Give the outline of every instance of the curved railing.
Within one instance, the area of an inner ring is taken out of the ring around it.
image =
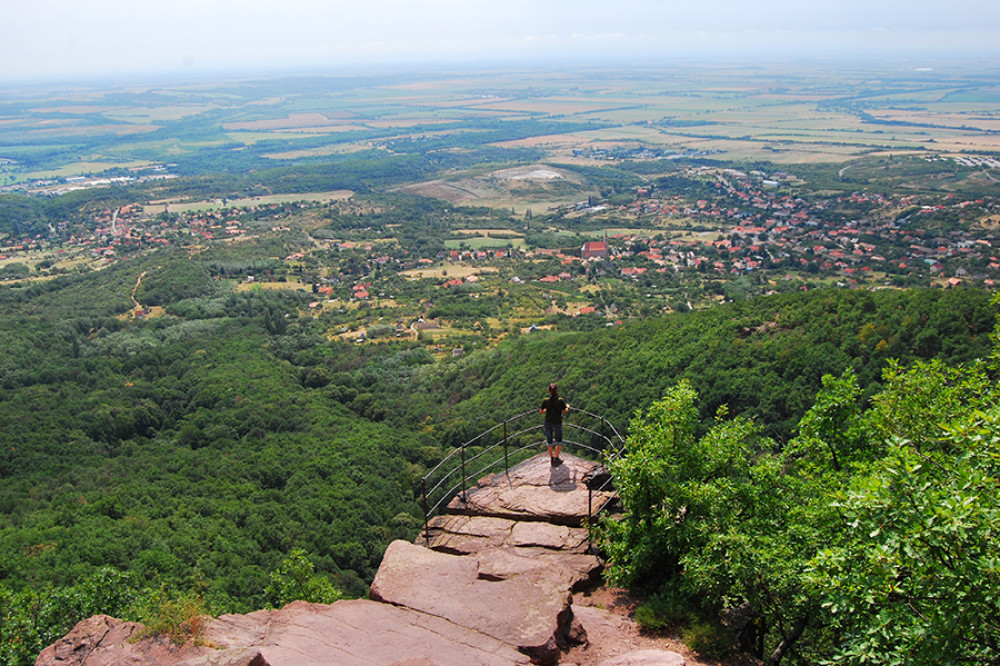
[[[477,435],[452,451],[421,479],[421,489],[424,514],[424,536],[428,534],[429,521],[455,497],[460,495],[464,502],[469,486],[484,475],[502,470],[506,473],[513,465],[536,454],[545,441],[539,410],[530,410],[504,420],[493,427]],[[563,448],[567,450],[586,451],[606,460],[618,458],[623,452],[625,440],[614,426],[603,417],[581,409],[571,408],[563,422]],[[592,488],[588,483],[590,494],[611,487],[611,478],[607,477]],[[605,508],[606,503],[595,508],[589,498],[588,517],[592,517]]]

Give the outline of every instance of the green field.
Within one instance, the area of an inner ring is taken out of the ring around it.
[[[634,144],[673,149],[715,152],[727,160],[768,160],[785,164],[828,160],[834,163],[880,150],[912,150],[936,153],[1000,151],[1000,139],[991,124],[959,127],[961,114],[993,118],[1000,110],[998,87],[981,70],[949,68],[947,74],[874,67],[796,68],[790,65],[750,69],[695,65],[683,69],[589,70],[547,71],[456,73],[404,79],[314,79],[275,81],[261,87],[206,83],[168,88],[130,86],[131,104],[100,90],[65,91],[56,96],[27,92],[0,105],[0,147],[0,156],[19,160],[3,169],[18,181],[72,176],[103,167],[181,161],[186,169],[207,173],[232,160],[245,163],[245,169],[266,168],[266,163],[334,159],[391,144],[390,150],[414,150],[443,141],[471,149],[481,137],[501,133],[488,145],[535,150],[553,158],[607,144]],[[899,117],[900,109],[919,115],[917,123]],[[114,155],[109,163],[84,155]],[[593,129],[576,128],[572,123],[596,123]],[[505,198],[483,200],[507,206]]]

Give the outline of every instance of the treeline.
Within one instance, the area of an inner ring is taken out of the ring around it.
[[[780,441],[788,441],[821,385],[821,377],[853,369],[866,396],[879,389],[882,370],[891,358],[907,363],[920,359],[941,358],[952,364],[989,356],[994,314],[988,294],[977,289],[945,290],[824,291],[781,295],[642,321],[608,329],[598,320],[601,330],[566,333],[539,331],[447,366],[425,378],[419,396],[433,396],[444,404],[455,391],[464,397],[441,421],[465,434],[477,428],[483,414],[491,414],[502,406],[512,411],[528,409],[541,399],[550,380],[560,382],[562,392],[573,405],[616,417],[623,425],[635,410],[652,403],[679,380],[688,379],[699,394],[699,418],[707,424],[722,404],[732,413],[758,419],[766,434]]]

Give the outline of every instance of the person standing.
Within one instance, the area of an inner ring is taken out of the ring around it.
[[[563,436],[562,429],[562,417],[569,409],[569,405],[558,395],[558,388],[555,383],[551,383],[548,388],[549,396],[541,402],[540,413],[545,414],[544,423],[544,429],[551,466],[555,466],[561,464],[560,456]]]

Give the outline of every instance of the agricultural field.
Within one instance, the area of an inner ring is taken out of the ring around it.
[[[86,88],[43,97],[35,91],[5,91],[0,109],[0,185],[16,185],[34,180],[130,169],[137,165],[177,160],[192,168],[210,169],[205,153],[226,149],[238,163],[251,154],[280,164],[373,150],[396,150],[447,141],[455,148],[482,146],[533,149],[549,160],[579,160],[581,153],[617,146],[648,146],[680,152],[700,151],[733,160],[762,159],[785,164],[826,160],[844,162],[863,155],[891,151],[938,154],[998,151],[1000,89],[980,71],[915,71],[902,66],[868,71],[780,68],[749,70],[691,66],[683,69],[619,71],[526,71],[517,73],[437,74],[424,77],[332,77],[241,85],[204,83],[167,90],[136,85],[114,93]],[[483,194],[483,201],[503,202]]]
[[[266,290],[313,292],[299,314],[327,322],[330,334],[351,337],[382,321],[441,320],[423,335],[445,345],[492,339],[510,327],[601,325],[768,293],[824,287],[950,286],[954,281],[987,286],[1000,276],[1000,264],[984,249],[996,243],[1000,176],[1000,90],[989,72],[971,67],[921,71],[895,65],[878,68],[693,66],[662,69],[468,72],[208,82],[166,88],[133,84],[115,92],[83,87],[43,94],[35,89],[9,90],[0,100],[0,194],[18,203],[0,211],[0,279],[34,281],[111,265],[155,247],[182,245],[193,256],[220,255],[214,269],[240,293]],[[587,242],[606,243],[607,257],[581,257]],[[901,232],[897,219],[921,224],[924,236]],[[20,236],[30,226],[39,240]]]
[[[278,195],[268,195],[257,197],[249,197],[230,200],[219,199],[208,201],[157,201],[143,207],[144,214],[152,216],[170,211],[187,213],[198,212],[215,211],[232,208],[254,208],[262,206],[300,202],[317,203],[329,203],[335,201],[349,199],[354,193],[346,191],[339,191]]]

